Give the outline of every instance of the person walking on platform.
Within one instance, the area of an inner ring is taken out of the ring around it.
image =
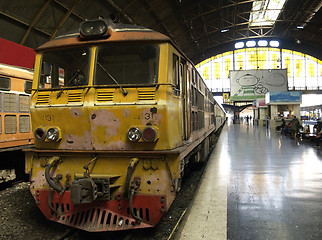
[[[298,119],[297,119],[295,115],[294,117],[290,124],[291,138],[294,139],[295,139],[299,130],[301,126]]]
[[[282,121],[282,125],[280,126],[281,132],[281,134],[286,136],[288,131],[288,126],[287,128],[286,122],[283,116]]]

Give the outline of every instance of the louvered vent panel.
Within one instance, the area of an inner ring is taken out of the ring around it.
[[[82,100],[82,91],[69,91],[68,94],[68,103],[73,102],[81,102]]]
[[[112,90],[98,90],[97,93],[97,101],[101,102],[112,101],[113,101],[114,97],[114,89]]]
[[[39,93],[38,96],[37,100],[37,104],[48,104],[50,99],[50,97],[48,93]]]
[[[155,100],[155,88],[140,88],[142,89],[138,89],[138,100]]]

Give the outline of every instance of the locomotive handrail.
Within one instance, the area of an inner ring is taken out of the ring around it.
[[[75,86],[71,86],[55,88],[33,88],[29,90],[33,91],[56,91],[74,89],[95,88],[118,88],[119,86],[115,84],[111,85],[91,85]],[[120,84],[120,86],[125,87],[129,87],[133,88],[138,87],[151,87],[168,86],[175,87],[175,85],[171,83],[155,83],[151,84]]]

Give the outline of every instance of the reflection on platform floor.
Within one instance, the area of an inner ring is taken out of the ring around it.
[[[313,143],[291,139],[274,131],[270,131],[263,127],[242,124],[228,126],[228,152],[230,164],[228,176],[228,239],[322,239],[322,157],[321,150],[312,147]]]
[[[264,127],[243,123],[239,124],[229,124],[224,127],[215,149],[208,162],[207,168],[193,203],[178,232],[175,239],[230,239],[234,240],[245,239],[257,240],[266,239],[282,240],[307,239],[322,239],[322,150],[313,148],[313,143],[292,139],[274,131],[270,131]]]

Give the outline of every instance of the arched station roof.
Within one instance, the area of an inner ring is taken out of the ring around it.
[[[250,24],[250,19],[253,13],[263,13],[264,7],[278,0],[263,0],[258,4],[257,9],[253,8],[255,0],[116,0],[30,0],[26,1],[18,0],[5,0],[0,2],[0,37],[32,48],[36,48],[48,40],[58,35],[78,29],[79,23],[87,19],[94,19],[100,16],[124,23],[132,23],[158,31],[170,37],[186,54],[192,60],[197,63],[218,53],[233,49],[234,43],[238,40],[272,38],[280,40],[282,48],[288,48],[313,55],[322,60],[322,0],[286,0],[284,5],[276,20],[272,25],[266,26],[255,24]]]

